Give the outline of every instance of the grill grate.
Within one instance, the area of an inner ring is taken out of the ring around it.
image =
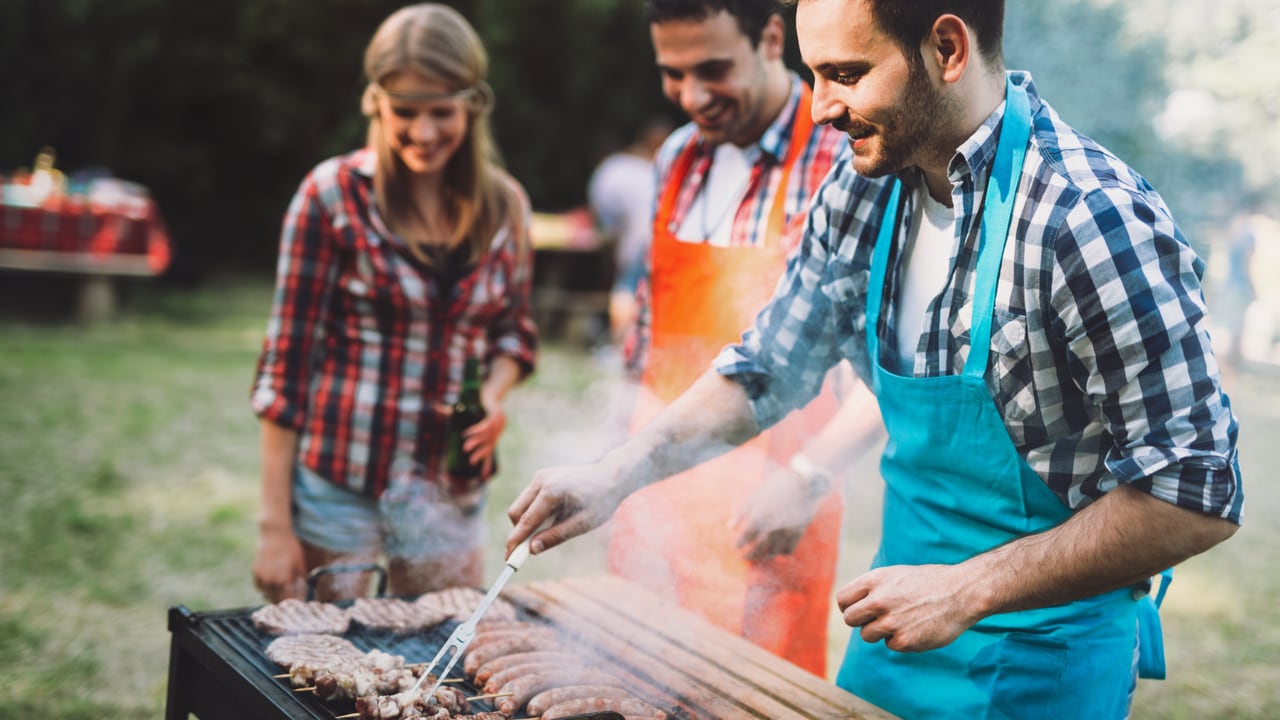
[[[278,636],[259,631],[251,619],[252,608],[246,609],[191,614],[199,628],[223,641],[233,649],[237,657],[222,657],[225,662],[242,670],[249,668],[270,679],[290,693],[300,709],[304,707],[316,717],[331,718],[354,711],[354,702],[326,702],[308,692],[293,692],[288,678],[273,678],[284,671],[265,655],[266,646]],[[451,620],[424,631],[415,633],[396,633],[392,631],[368,628],[353,622],[349,630],[343,636],[364,652],[375,649],[393,654],[402,655],[408,663],[429,662],[460,622]],[[464,677],[459,663],[448,676],[463,680],[453,685],[471,697],[482,693]],[[471,703],[474,712],[495,710],[490,700],[478,700]]]

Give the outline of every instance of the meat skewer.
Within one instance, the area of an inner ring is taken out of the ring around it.
[[[448,720],[459,717],[470,717],[470,706],[464,694],[453,688],[441,687],[431,697],[422,689],[412,689],[394,694],[359,697],[355,699],[356,716],[363,720],[391,720],[423,718],[433,720]]]
[[[406,667],[403,656],[389,654],[376,649],[365,653],[354,655],[340,655],[320,660],[307,660],[291,663],[288,675],[294,687],[314,685],[316,676],[327,673],[342,673],[368,669],[382,672],[401,669]]]

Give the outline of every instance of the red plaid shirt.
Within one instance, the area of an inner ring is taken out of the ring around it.
[[[528,232],[531,215],[523,188],[508,177],[525,210],[494,237],[488,254],[449,290],[413,262],[411,252],[388,229],[375,208],[372,177],[376,157],[365,149],[321,163],[304,180],[286,215],[281,240],[275,296],[251,398],[255,414],[300,433],[299,461],[329,480],[372,498],[386,490],[393,461],[415,461],[431,483],[443,479],[444,439],[449,409],[459,392],[466,357],[510,356],[529,373],[535,364],[537,337],[530,306],[533,255]]]

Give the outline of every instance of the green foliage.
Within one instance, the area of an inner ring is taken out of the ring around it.
[[[403,3],[384,0],[249,0],[188,4],[156,0],[72,1],[6,0],[0,4],[0,63],[11,70],[0,77],[0,97],[18,100],[0,117],[0,173],[30,164],[41,145],[54,146],[64,171],[98,165],[149,187],[159,202],[177,246],[176,274],[198,274],[211,266],[247,263],[265,272],[272,268],[282,213],[303,175],[320,160],[363,144],[365,123],[359,112],[364,47],[379,22]],[[595,0],[451,2],[473,22],[491,52],[493,85],[499,100],[493,124],[508,166],[527,185],[536,207],[553,209],[582,204],[587,176],[601,149],[662,106],[638,3]]]
[[[282,214],[301,177],[320,160],[363,143],[365,121],[358,112],[363,49],[378,22],[403,3],[384,0],[231,0],[215,3],[176,3],[163,0],[3,0],[0,8],[0,83],[0,173],[30,164],[41,145],[53,145],[65,170],[101,165],[149,187],[158,198],[177,246],[174,275],[195,277],[214,267],[232,265],[271,271]],[[1190,231],[1220,222],[1247,189],[1273,196],[1280,138],[1274,127],[1280,86],[1265,59],[1277,9],[1256,0],[1230,0],[1210,14],[1192,0],[1121,3],[1110,0],[1026,0],[1008,3],[1006,53],[1009,66],[1031,69],[1046,98],[1071,122],[1106,145],[1152,180]],[[451,3],[473,22],[490,51],[497,104],[493,125],[507,166],[527,187],[537,208],[554,211],[583,203],[589,171],[605,151],[623,142],[644,119],[657,113],[681,119],[661,96],[640,0],[455,0]],[[1188,89],[1209,93],[1228,109],[1195,126],[1192,136],[1165,139],[1154,130],[1171,91]],[[791,22],[787,64],[802,68]]]

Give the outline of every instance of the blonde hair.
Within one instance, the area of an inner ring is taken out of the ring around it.
[[[460,13],[446,5],[423,3],[402,8],[383,20],[366,49],[364,64],[367,85],[362,98],[362,111],[369,119],[367,144],[377,155],[374,187],[377,205],[393,227],[406,227],[413,213],[407,169],[385,139],[377,106],[382,82],[395,72],[412,71],[442,85],[464,100],[469,119],[467,136],[444,169],[444,204],[454,224],[448,247],[464,242],[470,246],[470,262],[477,262],[487,250],[491,239],[512,214],[516,202],[499,174],[501,161],[488,123],[494,95],[485,80],[488,67],[488,56],[475,30]],[[409,243],[420,260],[431,262],[416,238]]]

